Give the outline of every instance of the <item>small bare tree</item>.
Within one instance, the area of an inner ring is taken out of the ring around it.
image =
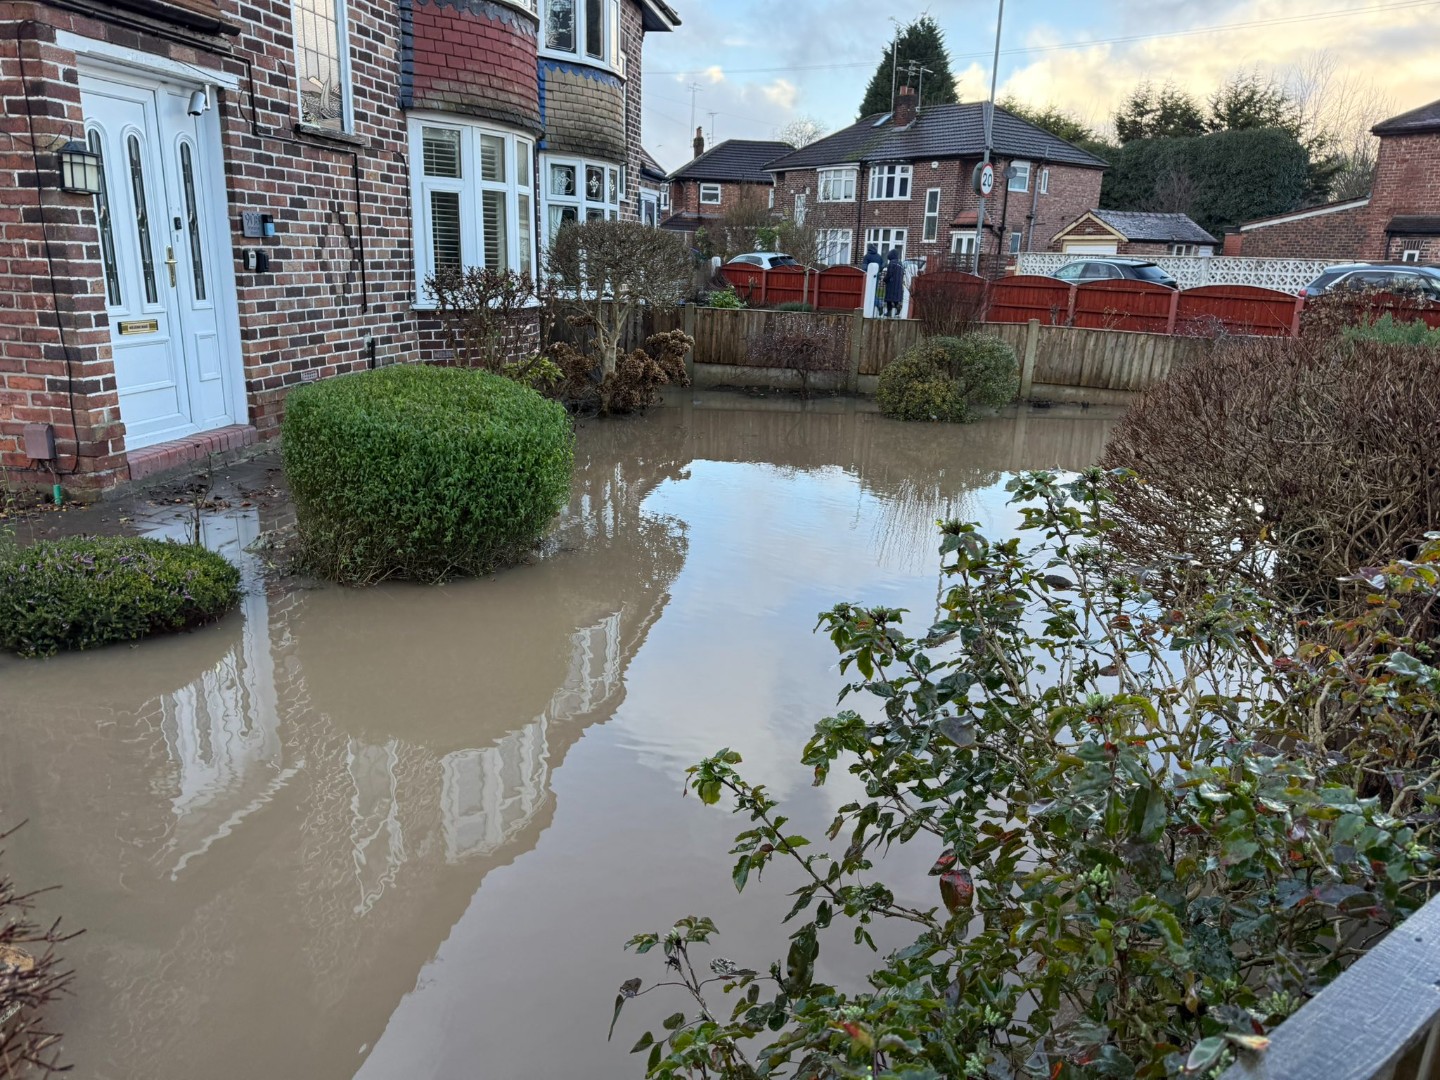
[[[774,132],[775,139],[789,144],[794,147],[799,148],[813,143],[827,134],[827,128],[812,116],[801,115],[776,128]]]
[[[516,363],[524,367],[529,359],[515,357],[515,336],[525,314],[531,310],[536,297],[536,285],[529,275],[508,270],[493,270],[479,266],[443,270],[426,278],[426,291],[434,300],[457,366],[475,367],[494,372],[504,372],[524,382],[524,371],[515,371]]]
[[[591,335],[591,349],[602,379],[613,375],[634,320],[643,312],[672,309],[685,298],[692,274],[692,256],[681,237],[634,221],[594,220],[563,226],[552,239],[546,262],[551,300],[572,327]]]
[[[768,314],[763,329],[750,340],[750,353],[767,365],[797,372],[800,376],[802,397],[809,398],[811,375],[845,370],[850,348],[850,321],[849,317],[799,312],[775,312]]]

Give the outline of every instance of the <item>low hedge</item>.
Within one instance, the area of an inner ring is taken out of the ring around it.
[[[932,337],[915,344],[881,371],[875,399],[884,415],[900,420],[966,422],[974,419],[978,410],[1001,407],[1015,398],[1019,388],[1019,373],[1014,350],[1001,339],[984,333],[969,333],[954,337]]]
[[[41,543],[0,553],[0,646],[28,657],[52,655],[61,650],[80,650],[190,628],[221,616],[238,600],[239,572],[221,556],[196,545],[127,537],[78,537]]]
[[[302,560],[309,571],[346,584],[365,585],[391,576],[436,583],[453,576],[482,574],[521,556],[535,544],[568,497],[573,458],[573,437],[565,408],[508,379],[480,371],[398,364],[298,388],[288,397],[282,432],[283,463],[296,506]]]

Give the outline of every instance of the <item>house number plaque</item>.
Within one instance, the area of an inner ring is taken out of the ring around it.
[[[158,331],[158,320],[154,319],[144,320],[125,320],[118,323],[121,336],[154,333]]]

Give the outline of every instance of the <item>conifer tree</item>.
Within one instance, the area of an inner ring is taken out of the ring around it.
[[[958,100],[955,82],[941,29],[934,19],[927,14],[919,17],[901,30],[897,49],[892,41],[886,43],[881,62],[867,88],[859,110],[860,117],[887,112],[892,108],[892,77],[896,66],[891,60],[898,61],[899,77],[894,86],[914,85],[921,94],[920,106],[943,103],[954,103]],[[922,76],[909,74],[912,63],[918,68],[922,66],[929,70]]]

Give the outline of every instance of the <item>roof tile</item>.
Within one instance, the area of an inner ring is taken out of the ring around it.
[[[766,165],[775,158],[793,151],[791,144],[779,141],[739,140],[733,139],[721,142],[671,174],[670,179],[743,182],[770,184],[773,178],[764,170]]]

